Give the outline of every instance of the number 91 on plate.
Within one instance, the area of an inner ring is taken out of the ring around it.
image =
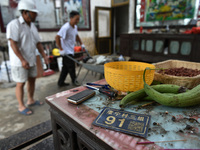
[[[107,107],[104,107],[103,109],[97,117],[93,122],[92,124],[98,126],[105,128],[110,129],[128,134],[133,135],[144,137],[146,137],[148,132],[148,129],[151,117],[150,115],[147,115],[135,113],[130,112],[116,109]]]

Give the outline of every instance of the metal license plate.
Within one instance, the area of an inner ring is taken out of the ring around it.
[[[107,107],[104,107],[104,108],[98,116],[93,122],[92,124],[98,126],[117,131],[125,133],[132,135],[140,136],[142,137],[146,137],[148,132],[148,127],[150,122],[151,116],[142,114],[134,113],[126,111],[115,109]]]

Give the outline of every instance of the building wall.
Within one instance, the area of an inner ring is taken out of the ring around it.
[[[95,15],[95,7],[111,7],[111,0],[90,0],[91,10],[90,8],[91,18],[91,31],[81,31],[79,32],[79,36],[80,36],[83,42],[86,46],[86,47],[92,55],[94,55],[96,51],[95,42],[95,17],[94,19]]]
[[[134,17],[135,8],[134,4],[135,6],[135,1],[133,0],[129,0],[129,33],[134,33],[135,32],[134,29]]]

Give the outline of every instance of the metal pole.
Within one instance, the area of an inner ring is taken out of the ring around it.
[[[5,65],[7,73],[8,81],[11,82],[9,74],[8,66],[7,65],[5,51],[5,47],[1,47],[2,53],[3,51],[3,56],[5,63]]]
[[[113,11],[114,11],[113,20],[113,54],[111,55],[116,55],[116,8],[114,8]]]

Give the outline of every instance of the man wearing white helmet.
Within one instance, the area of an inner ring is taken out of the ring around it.
[[[18,18],[11,21],[7,26],[7,33],[6,33],[8,41],[9,52],[11,67],[11,72],[13,80],[17,83],[16,86],[16,97],[18,101],[19,105],[18,111],[22,114],[25,115],[29,115],[33,113],[30,109],[26,107],[23,100],[24,94],[24,86],[27,80],[28,101],[27,102],[28,107],[29,106],[38,105],[42,105],[43,103],[39,101],[34,100],[33,95],[34,97],[35,85],[35,80],[37,75],[36,60],[36,48],[37,48],[43,57],[45,61],[46,65],[48,62],[48,57],[45,55],[42,44],[40,42],[40,38],[37,29],[33,23],[37,17],[38,11],[33,0],[20,0],[20,1],[18,5],[18,10],[21,11],[21,16]]]

